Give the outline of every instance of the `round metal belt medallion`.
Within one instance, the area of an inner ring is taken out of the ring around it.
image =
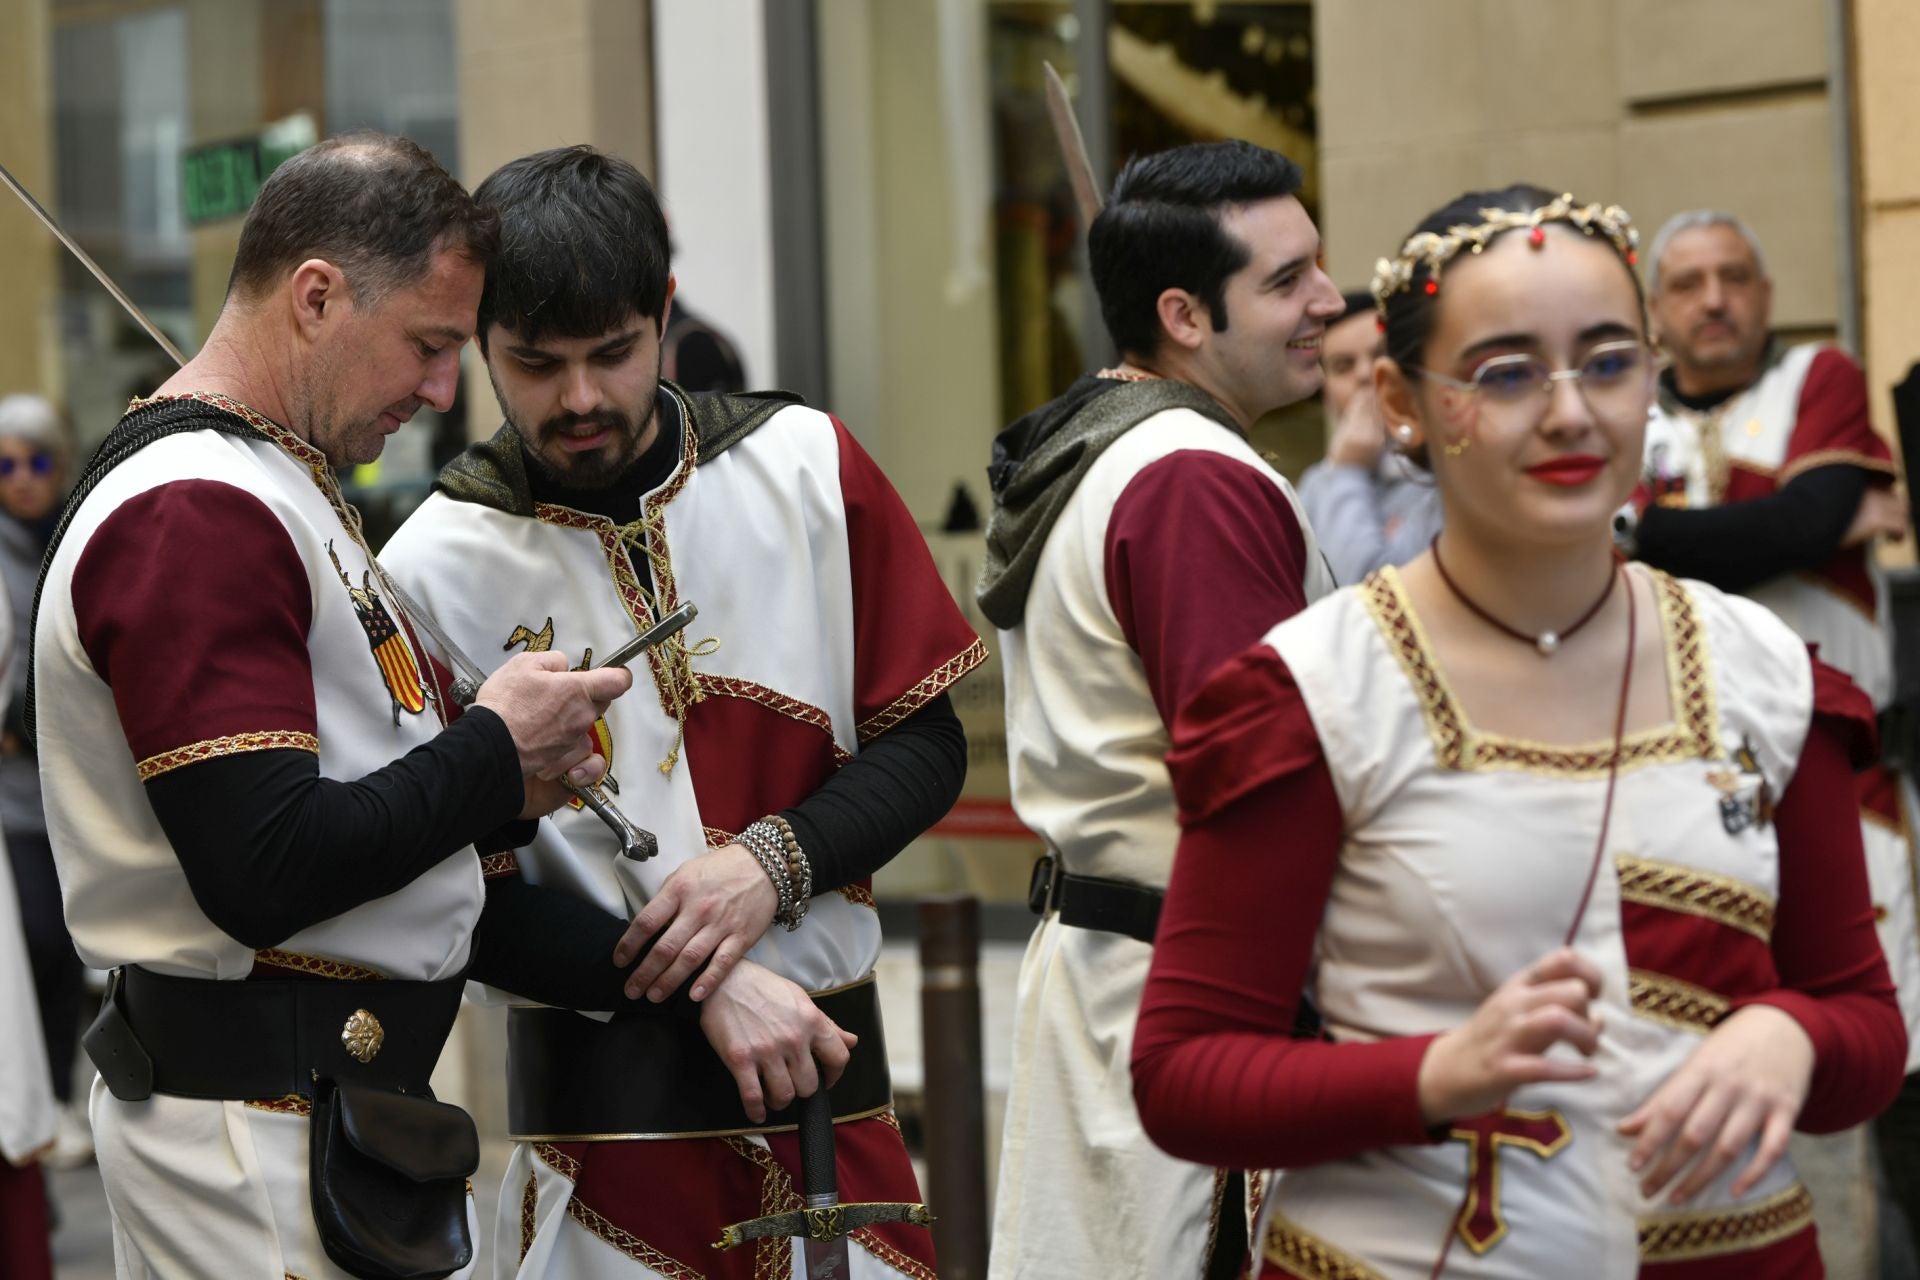
[[[384,1041],[384,1030],[378,1019],[366,1009],[357,1009],[347,1020],[341,1033],[341,1040],[348,1053],[360,1063],[368,1063],[377,1055]]]

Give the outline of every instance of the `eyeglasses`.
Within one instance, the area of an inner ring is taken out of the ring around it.
[[[0,479],[11,478],[20,469],[25,468],[37,476],[46,476],[52,472],[54,463],[52,456],[45,452],[36,451],[25,460],[9,456],[0,456]]]
[[[1424,368],[1419,371],[1438,382],[1477,395],[1492,425],[1531,426],[1549,409],[1555,382],[1571,381],[1596,417],[1617,424],[1641,419],[1647,411],[1652,355],[1644,341],[1621,340],[1599,344],[1589,351],[1578,368],[1555,370],[1535,355],[1514,354],[1495,357],[1478,366],[1470,380],[1462,380]]]

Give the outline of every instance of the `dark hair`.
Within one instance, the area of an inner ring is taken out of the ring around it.
[[[1384,310],[1385,352],[1409,378],[1418,378],[1439,295],[1426,292],[1430,276],[1424,264],[1416,267],[1407,286],[1388,297]],[[1482,210],[1529,212],[1553,202],[1559,194],[1533,184],[1516,184],[1499,190],[1468,192],[1429,214],[1400,243],[1422,233],[1444,234],[1455,226],[1475,226],[1485,221]],[[1621,264],[1632,282],[1643,314],[1646,302],[1638,273],[1623,254]],[[1502,231],[1489,238],[1488,243],[1510,232]],[[1596,235],[1602,243],[1613,244],[1605,235]]]
[[[1376,311],[1376,302],[1370,291],[1349,291],[1342,294],[1342,298],[1344,309],[1341,315],[1334,323],[1355,317],[1366,312]]]
[[[1089,259],[1103,318],[1115,345],[1122,353],[1151,354],[1162,334],[1156,302],[1167,288],[1183,288],[1206,304],[1215,332],[1228,326],[1224,283],[1250,259],[1249,247],[1222,229],[1221,218],[1226,208],[1295,194],[1302,184],[1301,168],[1281,154],[1238,140],[1186,145],[1130,161],[1115,179],[1110,199],[1089,229]]]
[[[438,251],[452,247],[483,266],[495,252],[496,222],[427,151],[408,138],[357,130],[327,139],[283,162],[262,185],[243,226],[228,285],[228,295],[259,296],[303,261],[319,257],[341,269],[356,305],[375,308],[394,290],[412,285],[427,274]]]
[[[609,331],[634,314],[657,321],[664,309],[670,265],[667,223],[651,183],[632,164],[583,144],[536,153],[508,163],[479,184],[475,199],[500,218],[500,248],[486,276],[479,312],[479,334],[484,348],[489,327],[496,322],[530,342],[547,335],[589,338]]]

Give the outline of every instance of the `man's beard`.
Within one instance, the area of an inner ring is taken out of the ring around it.
[[[634,416],[614,410],[583,415],[565,414],[553,416],[531,431],[509,410],[505,416],[527,446],[524,450],[533,468],[546,480],[565,487],[580,489],[603,489],[611,486],[629,469],[639,455],[639,443],[648,423],[652,420],[658,397],[657,388]],[[608,441],[596,449],[568,454],[557,443],[568,430],[585,425],[611,429]]]

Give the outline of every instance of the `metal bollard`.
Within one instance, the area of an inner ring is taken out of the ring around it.
[[[973,896],[957,895],[922,900],[919,910],[923,1055],[925,1067],[924,1130],[928,1176],[927,1201],[936,1216],[933,1232],[943,1280],[985,1280],[988,1254],[984,1117],[985,1103],[979,963],[979,902]]]

